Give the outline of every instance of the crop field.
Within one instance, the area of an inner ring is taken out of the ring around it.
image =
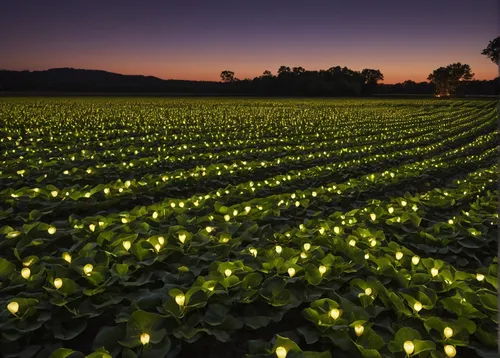
[[[498,297],[498,178],[499,137],[495,102],[456,100],[352,100],[85,98],[3,98],[0,107],[0,357],[104,357],[220,357],[333,358],[422,357],[497,357]]]

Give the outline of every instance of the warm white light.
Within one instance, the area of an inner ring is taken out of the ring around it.
[[[88,276],[90,276],[90,274],[93,270],[93,265],[91,264],[86,264],[83,268],[84,273]]]
[[[330,313],[331,318],[335,320],[339,318],[340,317],[340,313],[341,313],[339,309],[335,308],[331,310],[330,309],[329,315]]]
[[[395,256],[398,261],[402,259],[403,257],[403,253],[401,252],[396,252]]]
[[[432,267],[431,272],[432,277],[434,277],[438,275],[439,271],[437,268],[433,268]]]
[[[124,249],[128,251],[131,247],[131,242],[127,240],[128,241],[123,241],[122,244],[124,248]]]
[[[56,278],[53,283],[55,288],[58,289],[60,289],[62,287],[63,283],[62,279],[60,278]]]
[[[364,331],[364,326],[363,326],[359,324],[354,327],[355,333],[358,337],[362,335]]]
[[[186,239],[186,234],[184,233],[179,233],[178,236],[179,241],[180,241],[183,245]]]
[[[483,274],[477,273],[476,278],[479,282],[483,281],[485,277]]]
[[[21,275],[24,279],[28,280],[31,274],[31,270],[27,267],[26,267],[21,270]]]
[[[72,259],[71,255],[69,253],[65,252],[64,254],[63,252],[62,258],[69,263],[71,263]]]
[[[278,346],[275,351],[277,358],[285,358],[287,355],[287,351],[285,347],[281,346]]]
[[[290,277],[293,277],[295,275],[296,271],[293,267],[289,267],[291,268],[288,268],[288,273]]]
[[[365,289],[365,294],[369,296],[370,295],[371,295],[373,291],[372,290],[372,289],[368,287],[368,288]]]
[[[15,315],[19,310],[19,304],[15,301],[11,301],[7,306],[7,308],[11,314]]]
[[[180,294],[176,295],[175,299],[176,303],[180,306],[183,306],[185,302],[185,295],[182,293],[178,293]]]
[[[279,254],[282,252],[282,247],[278,245],[275,247],[275,250],[278,255]]]
[[[48,231],[48,233],[52,235],[56,233],[56,228],[52,226],[50,226],[47,231]]]
[[[411,355],[414,351],[415,347],[413,342],[411,341],[405,341],[403,345],[403,347],[405,351],[408,355]]]
[[[318,267],[320,274],[321,275],[322,275],[326,273],[327,269],[327,267],[323,265],[322,265]]]
[[[420,257],[416,255],[412,257],[412,262],[414,265],[418,265],[418,264],[420,261]]]
[[[256,257],[258,252],[257,251],[255,248],[251,248],[250,250],[249,248],[249,252],[255,257]]]
[[[310,250],[311,246],[311,244],[309,243],[305,243],[303,246],[304,250],[306,251]]]
[[[230,269],[226,269],[224,272],[225,276],[227,277],[231,276],[232,272],[232,270]]]
[[[413,307],[416,312],[420,312],[418,311],[422,310],[423,306],[422,305],[418,300],[417,303],[416,301]]]
[[[147,333],[142,333],[140,337],[140,340],[143,345],[145,345],[149,343],[150,339],[150,335]]]
[[[444,351],[447,357],[448,357],[452,358],[456,356],[456,348],[454,346],[450,345],[445,345],[444,347]]]
[[[445,338],[447,339],[452,337],[454,333],[453,329],[450,327],[445,327],[443,331]]]

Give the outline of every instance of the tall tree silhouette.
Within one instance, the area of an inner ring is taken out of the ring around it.
[[[481,52],[481,54],[486,56],[487,57],[493,62],[498,65],[500,65],[500,37],[497,37],[489,42],[488,46]]]
[[[222,71],[220,75],[222,82],[228,83],[233,82],[235,81],[234,74],[234,72],[233,71],[225,70],[223,71]]]
[[[449,65],[445,67],[441,67],[435,70],[428,76],[428,80],[435,84],[436,90],[436,95],[442,97],[447,97],[454,93],[459,84],[464,81],[468,81],[472,80],[474,75],[471,71],[471,67],[467,64],[455,63]]]

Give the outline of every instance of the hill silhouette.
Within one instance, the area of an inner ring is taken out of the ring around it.
[[[121,93],[139,94],[143,93],[154,94],[202,94],[276,96],[357,96],[395,94],[406,95],[432,95],[436,89],[431,82],[421,82],[407,81],[395,84],[377,84],[368,86],[351,75],[358,73],[345,67],[341,69],[338,67],[340,75],[325,76],[328,71],[303,71],[297,74],[287,73],[276,76],[269,75],[256,77],[253,79],[235,80],[228,83],[210,81],[166,80],[151,76],[135,75],[126,75],[99,70],[93,70],[69,68],[56,68],[39,71],[22,71],[0,70],[0,93],[21,93],[25,92],[48,93]],[[457,91],[457,95],[499,95],[499,78],[488,81],[470,81],[460,86]],[[351,76],[342,77],[343,71]]]

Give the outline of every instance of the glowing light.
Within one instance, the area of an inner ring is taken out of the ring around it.
[[[318,269],[321,276],[325,274],[327,270],[327,267],[323,265],[320,265]]]
[[[179,233],[178,235],[178,239],[183,245],[186,239],[186,234],[184,233]]]
[[[53,283],[53,284],[56,289],[60,289],[63,285],[63,282],[61,278],[56,278]]]
[[[232,270],[230,269],[226,269],[224,272],[225,276],[227,277],[231,276],[232,272]]]
[[[437,268],[433,268],[432,267],[431,272],[432,277],[434,277],[438,275],[439,271]]]
[[[52,226],[50,226],[47,231],[48,231],[49,234],[52,235],[56,233],[56,228]]]
[[[452,358],[456,356],[456,348],[454,346],[450,345],[445,345],[444,347],[444,351],[447,357],[448,357]]]
[[[414,351],[415,347],[413,342],[411,341],[405,341],[403,345],[404,351],[409,355],[411,355]]]
[[[71,263],[72,259],[71,255],[68,253],[66,252],[62,254],[62,258],[69,263]]]
[[[8,311],[12,314],[15,315],[19,310],[19,304],[15,301],[11,301],[7,306]]]
[[[372,290],[372,289],[368,287],[368,288],[365,289],[365,294],[369,296],[371,295],[373,291]]]
[[[286,358],[287,355],[287,351],[285,347],[281,346],[278,346],[275,351],[277,358]]]
[[[445,327],[443,331],[445,338],[448,339],[452,337],[454,333],[453,329],[450,327]]]
[[[88,276],[90,276],[90,274],[93,270],[93,265],[91,264],[86,264],[83,268],[84,273]]]
[[[335,308],[331,310],[330,309],[329,315],[330,313],[331,318],[335,320],[339,318],[341,313],[339,309]]]
[[[21,270],[21,275],[24,279],[28,280],[29,279],[31,274],[31,270],[27,267],[26,267]]]
[[[288,268],[288,273],[290,277],[292,277],[296,274],[296,270],[292,267]]]
[[[402,252],[396,252],[395,256],[398,261],[402,259],[404,255]]]
[[[250,251],[249,252],[255,257],[256,257],[258,252],[257,253],[257,249],[253,248],[252,248],[248,250]]]
[[[364,326],[363,326],[359,324],[354,327],[355,333],[358,337],[362,335],[364,331]]]
[[[281,254],[282,250],[282,247],[278,245],[275,247],[275,250],[277,254]]]
[[[311,244],[309,243],[305,243],[303,246],[303,247],[305,251],[309,251],[311,247]]]
[[[158,213],[156,210],[154,213],[153,211],[152,217],[153,219],[157,219],[158,217]]]
[[[131,242],[127,240],[128,241],[124,241],[123,240],[122,245],[124,248],[124,249],[128,251],[131,247]]]
[[[353,239],[352,238],[349,242],[349,245],[353,247],[357,246],[356,245],[356,241]]]
[[[145,345],[149,343],[150,339],[150,335],[147,333],[142,333],[140,337],[140,340],[143,345]]]
[[[485,277],[483,274],[477,273],[476,278],[479,282],[483,281]]]
[[[423,307],[421,303],[418,301],[415,302],[413,307],[416,312],[417,312],[421,311]]]
[[[178,293],[180,294],[176,295],[175,300],[178,305],[182,307],[184,305],[185,301],[185,295],[182,293]]]
[[[420,261],[420,257],[416,255],[412,257],[412,262],[414,265],[418,265]]]

